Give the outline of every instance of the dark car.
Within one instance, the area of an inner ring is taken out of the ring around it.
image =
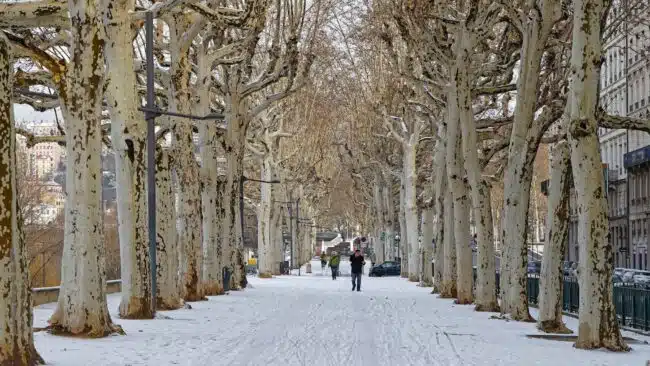
[[[373,277],[390,276],[399,276],[401,271],[401,266],[399,262],[388,261],[381,264],[371,267],[369,272],[369,276]]]
[[[528,274],[539,274],[541,271],[541,262],[537,261],[532,261],[528,263],[528,267],[527,270]]]

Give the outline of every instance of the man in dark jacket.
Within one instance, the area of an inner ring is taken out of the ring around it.
[[[356,290],[360,292],[361,282],[361,277],[363,273],[363,267],[365,263],[364,257],[361,254],[360,250],[356,250],[354,254],[350,258],[351,267],[352,287],[352,291]]]

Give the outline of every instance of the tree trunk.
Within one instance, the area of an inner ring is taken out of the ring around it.
[[[374,181],[373,182],[373,196],[376,214],[375,219],[376,231],[380,234],[385,227],[386,226],[384,221],[385,215],[384,210],[385,208],[383,204],[382,191],[386,187],[383,187],[383,179],[380,172],[376,172]],[[380,235],[376,235],[379,240],[375,242],[376,244],[374,249],[375,255],[375,261],[382,264],[385,260],[385,253],[386,233],[384,233],[383,241]]]
[[[400,201],[399,214],[400,236],[400,240],[398,244],[398,254],[401,259],[401,271],[400,276],[406,278],[408,277],[408,242],[407,238],[409,233],[408,232],[406,220],[406,212],[405,208],[406,202],[406,184],[405,179],[403,173],[400,182]]]
[[[562,310],[564,276],[562,262],[564,258],[566,243],[568,235],[569,211],[569,194],[570,188],[569,181],[571,172],[569,158],[569,148],[566,141],[562,141],[552,149],[550,191],[548,201],[548,224],[546,237],[548,241],[544,249],[544,255],[542,259],[539,294],[538,299],[539,306],[538,329],[548,333],[572,333],[564,324]]]
[[[477,261],[476,310],[492,312],[499,310],[496,296],[493,229],[489,189],[481,177],[481,170],[479,165],[477,147],[478,145],[472,107],[471,84],[472,76],[469,72],[471,68],[471,56],[473,49],[469,30],[462,28],[461,33],[461,38],[458,42],[459,50],[456,54],[456,76],[453,80],[456,86],[459,118],[462,135],[462,146],[465,172],[468,178],[473,207],[473,215],[476,228],[478,250]],[[470,259],[472,254],[470,249]]]
[[[116,332],[124,333],[120,327],[113,324],[107,307],[106,294],[105,253],[103,229],[101,170],[101,153],[102,149],[100,119],[103,94],[104,74],[102,24],[95,2],[89,1],[70,2],[69,8],[71,23],[70,34],[70,66],[60,84],[59,93],[66,130],[66,152],[67,158],[64,244],[61,269],[61,283],[57,306],[49,321],[53,333],[103,337]]]
[[[181,303],[178,278],[179,262],[176,223],[176,215],[174,193],[172,182],[170,157],[167,151],[157,146],[156,173],[156,229],[157,233],[156,246],[157,272],[157,310],[173,310],[181,307]]]
[[[575,347],[586,349],[599,348],[603,347],[613,351],[626,351],[631,350],[623,341],[618,324],[613,299],[612,275],[613,271],[613,254],[612,247],[608,239],[608,224],[602,166],[597,132],[598,126],[595,113],[598,102],[598,87],[601,61],[601,22],[603,10],[603,0],[575,0],[574,5],[573,39],[571,56],[570,115],[569,140],[571,148],[571,163],[577,198],[577,208],[579,213],[578,238],[581,261],[579,275],[580,300],[578,337]]]
[[[419,239],[417,197],[417,177],[416,158],[417,142],[418,136],[415,134],[410,137],[412,141],[405,143],[403,147],[404,161],[403,167],[404,185],[404,211],[407,235],[405,243],[408,249],[408,279],[412,282],[419,282],[419,269],[421,260],[419,254],[420,250]]]
[[[227,166],[224,198],[226,213],[222,231],[224,235],[223,247],[224,251],[224,266],[228,267],[232,274],[230,284],[230,290],[237,290],[245,288],[247,283],[243,253],[243,247],[240,208],[240,181],[243,176],[243,165],[246,131],[248,124],[247,118],[248,111],[246,101],[241,99],[237,89],[239,82],[233,74],[230,84],[231,92],[227,94],[226,109],[226,118],[228,125],[223,146],[226,152]]]
[[[172,134],[173,138],[172,144],[175,156],[175,173],[178,180],[179,192],[179,245],[183,247],[184,273],[181,291],[182,297],[185,301],[195,301],[206,300],[201,287],[202,271],[202,236],[201,197],[199,175],[199,167],[195,157],[192,126],[193,121],[187,119],[174,117],[173,122]],[[170,39],[171,61],[170,74],[171,84],[170,109],[175,112],[189,114],[191,110],[190,105],[190,76],[192,67],[189,57],[189,46],[184,44],[184,35],[190,24],[187,14],[179,13],[173,15],[173,20],[170,24]]]
[[[394,218],[395,216],[395,212],[393,198],[393,190],[392,179],[389,173],[383,172],[383,181],[384,187],[382,191],[382,197],[385,210],[385,218],[384,218],[386,237],[386,248],[387,258],[395,261],[395,222]]]
[[[528,250],[527,246],[529,205],[533,165],[540,139],[541,127],[533,122],[536,109],[540,66],[541,58],[545,49],[547,39],[560,5],[557,1],[546,0],[538,7],[525,12],[523,35],[519,76],[517,82],[516,102],[513,125],[508,152],[508,162],[504,179],[504,206],[505,210],[503,232],[504,253],[501,262],[502,266],[501,275],[501,312],[510,314],[512,320],[525,321],[534,321],[529,313],[526,290],[527,280],[527,264]]]
[[[447,147],[446,145],[448,185],[453,196],[454,240],[456,248],[457,270],[458,274],[457,281],[457,294],[456,299],[458,304],[471,304],[473,300],[473,278],[471,241],[469,227],[469,201],[467,189],[467,183],[464,178],[463,158],[461,148],[461,141],[459,121],[458,96],[455,84],[449,93],[448,104],[449,112],[447,130]],[[458,68],[454,67],[452,71],[453,78],[459,77]]]
[[[221,238],[220,232],[223,216],[220,212],[222,204],[220,200],[220,188],[218,168],[218,148],[219,140],[216,127],[211,121],[202,123],[199,129],[201,143],[200,147],[202,170],[202,194],[203,244],[203,262],[202,287],[204,295],[211,296],[223,294],[223,282],[221,270],[222,255],[219,249]]]
[[[283,210],[279,203],[274,203],[272,211],[272,225],[273,255],[273,260],[274,264],[273,273],[275,275],[280,275],[280,264],[284,262],[284,248],[283,225]],[[272,196],[272,200],[280,201],[281,197],[279,194],[279,188],[272,188],[273,195]]]
[[[202,234],[202,255],[203,263],[201,283],[203,294],[210,296],[223,294],[223,282],[221,270],[221,254],[218,248],[220,237],[221,221],[222,215],[219,215],[219,182],[218,162],[220,139],[218,135],[217,127],[213,121],[202,121],[199,127],[199,133],[201,164],[200,172],[201,180]],[[196,94],[198,101],[195,111],[200,115],[206,115],[210,113],[210,103],[211,67],[208,63],[204,47],[201,43],[197,48],[197,81]]]
[[[149,253],[146,178],[146,125],[143,120],[142,112],[138,111],[140,99],[136,91],[136,77],[133,67],[134,56],[131,30],[131,13],[134,9],[134,0],[102,0],[102,12],[107,40],[105,44],[107,85],[106,90],[111,120],[111,134],[116,166],[118,226],[120,249],[121,273],[121,292],[122,298],[119,308],[120,317],[128,319],[153,319],[155,310],[151,303],[151,277]]]
[[[476,300],[476,311],[499,312],[499,306],[496,291],[496,269],[493,230],[493,223],[491,206],[490,187],[483,179],[480,184],[476,214],[479,223],[477,227],[481,226],[483,230],[477,230],[478,251],[477,256],[477,269]]]
[[[4,34],[0,34],[0,142],[0,192],[0,206],[2,210],[0,221],[0,319],[4,319],[0,325],[0,364],[4,365],[27,366],[45,364],[35,348],[32,329],[33,315],[28,263],[26,257],[24,236],[22,229],[17,189],[16,142],[14,127],[12,95],[14,63],[9,42]]]
[[[442,194],[444,195],[444,213],[451,213],[444,216],[444,254],[443,267],[444,265],[440,295],[441,298],[456,298],[457,294],[457,267],[456,248],[454,238],[454,219],[453,215],[454,209],[454,203],[451,191],[450,189],[445,189]]]
[[[432,207],[426,207],[422,212],[422,258],[423,256],[422,264],[423,268],[421,270],[422,275],[421,278],[420,283],[422,287],[433,287],[433,276],[431,264],[433,256],[432,245],[434,230],[434,211]]]
[[[446,126],[442,122],[438,127],[438,134],[439,140],[436,146],[434,154],[434,186],[433,193],[435,215],[434,238],[434,243],[433,247],[434,255],[434,259],[433,288],[432,293],[440,293],[442,288],[443,278],[445,252],[444,248],[445,238],[445,198],[448,192],[447,187],[446,160],[445,161],[446,147]]]
[[[258,252],[259,256],[258,260],[259,272],[259,278],[268,278],[272,277],[274,265],[274,250],[272,241],[271,218],[272,192],[271,184],[261,183],[261,194],[259,207],[257,216],[258,220]],[[271,155],[267,154],[262,160],[261,169],[261,180],[266,181],[271,181],[273,176],[271,160]]]

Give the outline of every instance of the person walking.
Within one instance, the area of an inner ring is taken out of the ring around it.
[[[327,257],[326,253],[322,253],[320,257],[322,271],[324,272],[325,269],[327,264]]]
[[[332,256],[330,257],[329,264],[332,274],[332,279],[335,280],[338,274],[338,269],[340,262],[340,257],[337,252],[332,252]]]
[[[360,291],[361,283],[361,277],[363,273],[363,268],[365,265],[365,260],[360,251],[358,248],[350,258],[351,267],[352,287],[352,291],[357,290],[355,291]]]

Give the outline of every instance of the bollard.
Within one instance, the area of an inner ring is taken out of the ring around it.
[[[224,292],[226,292],[230,291],[230,283],[231,275],[230,271],[228,267],[224,267],[222,272],[223,276],[223,284]]]
[[[312,273],[312,268],[311,263],[307,263],[306,268],[306,273]]]

